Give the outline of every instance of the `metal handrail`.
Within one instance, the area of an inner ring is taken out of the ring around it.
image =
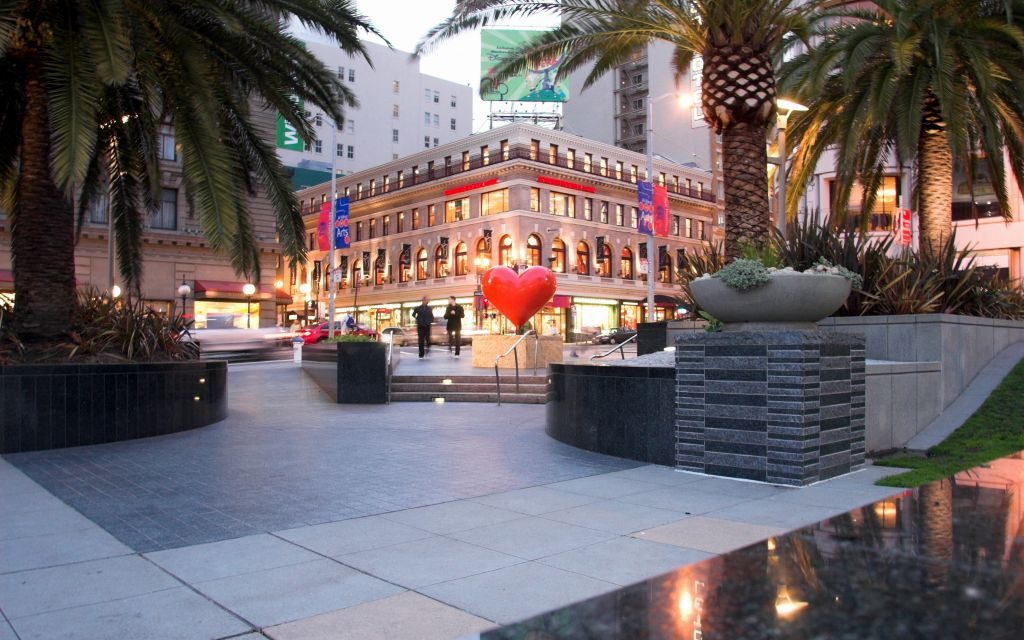
[[[518,353],[517,348],[525,339],[531,335],[535,337],[535,353],[533,371],[535,376],[539,354],[539,335],[536,331],[531,329],[523,333],[513,344],[507,351],[496,356],[494,366],[495,370],[496,382],[497,404],[501,406],[501,400],[499,363],[500,359],[510,354],[514,355],[515,369],[516,391],[518,394],[520,386],[519,365]]]
[[[620,343],[612,349],[602,354],[596,354],[590,357],[590,361],[605,357],[617,351],[619,351],[623,361],[625,357],[623,348],[630,343],[636,341],[638,334],[634,334],[634,335]]]
[[[388,342],[385,365],[386,369],[386,404],[391,404],[391,396],[392,378],[393,370],[391,365],[394,345],[394,336],[393,334]]]

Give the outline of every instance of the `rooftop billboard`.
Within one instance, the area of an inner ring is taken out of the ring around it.
[[[481,98],[486,101],[557,102],[566,102],[569,97],[568,84],[564,79],[556,83],[555,80],[562,58],[550,58],[519,75],[509,78],[502,83],[495,85],[490,79],[494,77],[495,70],[516,51],[544,32],[537,30],[513,29],[490,29],[481,31]]]

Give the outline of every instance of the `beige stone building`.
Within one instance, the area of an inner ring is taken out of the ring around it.
[[[646,175],[644,155],[561,132],[526,124],[515,124],[498,128],[341,178],[337,183],[339,197],[350,197],[351,248],[338,250],[340,282],[336,282],[336,314],[357,314],[358,320],[376,328],[412,325],[410,312],[425,294],[440,308],[452,294],[466,307],[466,327],[472,322],[484,330],[500,331],[506,328],[500,315],[479,294],[479,276],[489,265],[544,265],[556,272],[557,290],[554,298],[533,321],[544,333],[579,334],[645,321],[646,275],[645,237],[637,232],[637,181]],[[656,238],[653,258],[658,320],[681,313],[676,300],[680,288],[675,268],[683,251],[698,251],[714,233],[712,227],[717,209],[709,172],[657,159],[654,168],[654,183],[667,186],[671,211],[669,236]],[[304,270],[278,272],[295,301],[289,313],[310,320],[325,317],[329,286],[327,253],[317,250],[316,230],[321,203],[330,199],[329,182],[297,193],[306,216],[310,259]],[[310,285],[308,298],[300,293],[303,282]]]
[[[276,237],[274,215],[263,193],[247,199],[261,253],[261,281],[252,283],[258,288],[250,301],[242,292],[244,281],[236,275],[227,257],[211,250],[200,229],[199,217],[189,205],[182,183],[180,158],[171,127],[166,127],[161,135],[159,150],[162,168],[162,199],[160,209],[147,218],[143,238],[143,272],[141,290],[143,298],[155,308],[177,313],[181,305],[179,287],[185,282],[191,291],[185,300],[185,314],[194,315],[198,328],[272,326],[282,317],[285,306],[292,302],[284,286],[277,287],[276,273],[280,271],[282,260]],[[109,281],[108,219],[105,201],[100,201],[85,216],[81,236],[76,249],[76,278],[80,287],[109,291],[113,285],[122,286],[114,257],[113,281]],[[0,296],[13,302],[13,279],[11,266],[9,218],[0,213]],[[268,132],[273,132],[274,116],[266,111],[254,115],[258,125]]]

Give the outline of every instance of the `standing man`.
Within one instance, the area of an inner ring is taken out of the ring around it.
[[[416,321],[417,330],[419,359],[423,359],[429,351],[430,341],[430,330],[434,320],[433,312],[429,305],[429,297],[424,295],[420,305],[413,310],[412,314]]]
[[[451,353],[454,345],[454,358],[460,358],[461,334],[461,325],[464,315],[464,311],[463,307],[457,304],[455,296],[450,296],[444,315],[448,337],[449,352]]]

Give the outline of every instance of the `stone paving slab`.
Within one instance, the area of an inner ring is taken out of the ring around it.
[[[617,537],[599,543],[543,558],[539,562],[554,567],[624,586],[709,557],[711,553],[632,538]]]
[[[453,538],[486,548],[527,560],[532,560],[593,544],[614,537],[614,534],[536,517],[528,517],[450,534]]]
[[[146,554],[147,558],[185,582],[196,583],[252,573],[309,562],[320,559],[319,555],[266,533],[236,539]]]
[[[426,539],[350,554],[338,559],[345,564],[398,585],[414,589],[491,571],[523,562],[520,558],[441,536]]]
[[[636,539],[678,546],[714,554],[725,553],[785,532],[785,529],[704,516],[697,516],[632,534]]]
[[[429,532],[378,516],[359,518],[281,531],[274,533],[279,537],[325,556],[335,557],[426,538],[434,536]]]

